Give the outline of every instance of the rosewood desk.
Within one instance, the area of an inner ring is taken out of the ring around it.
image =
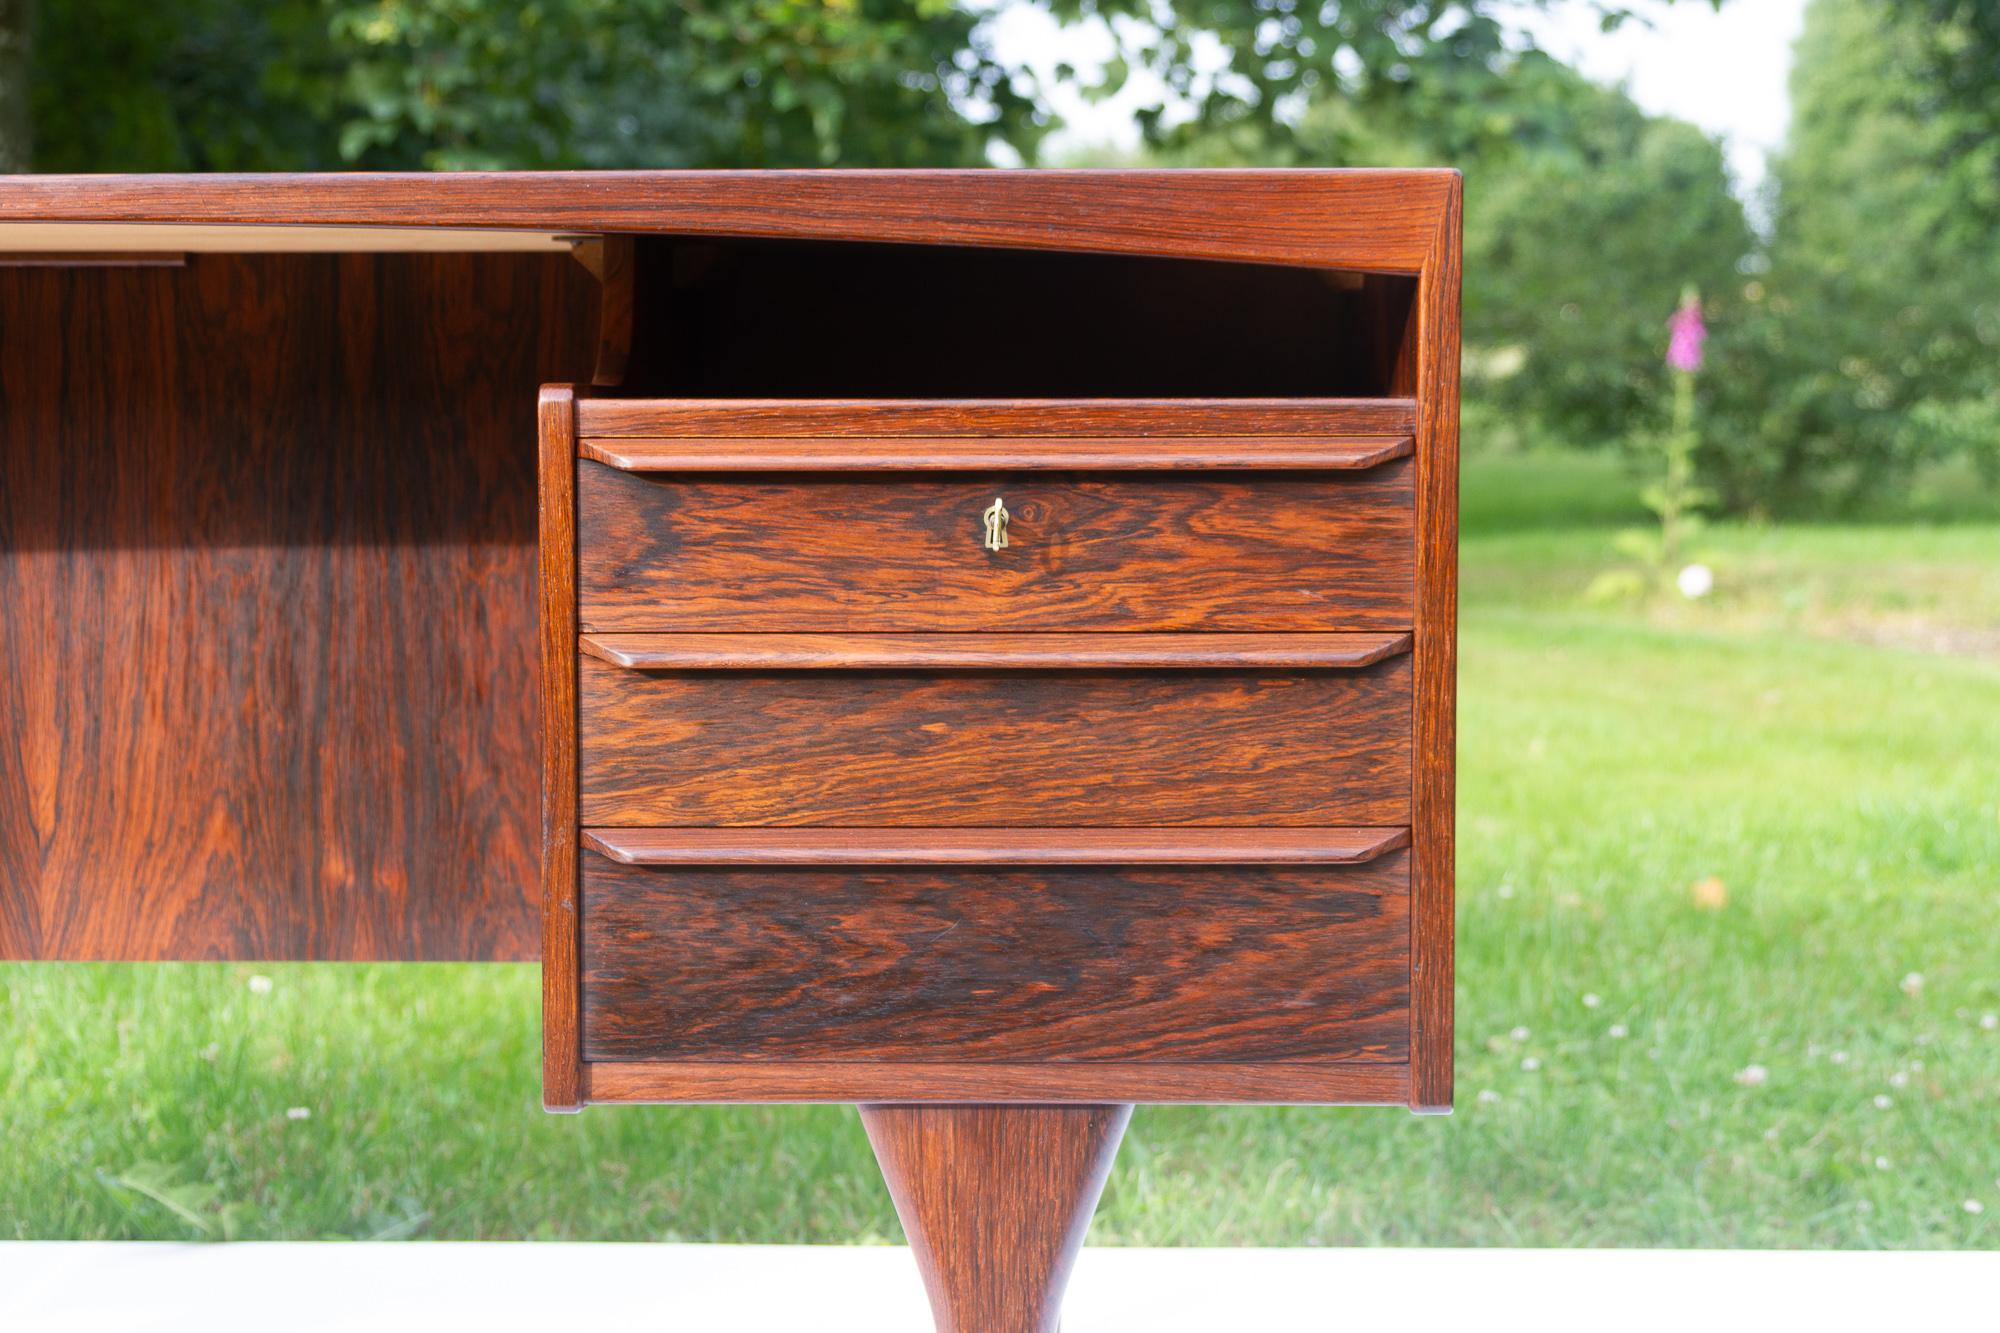
[[[962,172],[0,178],[0,956],[51,959],[541,959],[548,1107],[614,1102],[858,1102],[944,1330],[1046,1330],[1134,1101],[1381,1103],[1439,1112],[1450,1104],[1459,178],[1449,171]]]

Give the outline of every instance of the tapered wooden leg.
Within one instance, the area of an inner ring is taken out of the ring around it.
[[[1063,1292],[1130,1116],[1129,1104],[1058,1107],[864,1105],[858,1108],[929,1293],[939,1333],[1055,1333]]]

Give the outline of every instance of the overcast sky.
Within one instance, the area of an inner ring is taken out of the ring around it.
[[[1806,0],[1728,0],[1718,14],[1703,0],[1686,0],[1670,5],[1634,0],[1633,7],[1650,16],[1651,26],[1632,22],[1611,35],[1600,32],[1594,7],[1585,0],[1572,0],[1525,19],[1546,48],[1602,82],[1627,84],[1635,100],[1648,110],[1684,118],[1723,138],[1740,188],[1747,192],[1762,180],[1767,155],[1782,143],[1788,116],[1786,77]],[[1111,38],[1102,30],[1062,32],[1042,11],[1021,0],[1011,0],[996,19],[996,39],[1005,58],[1021,58],[1047,69],[1063,58],[1088,66],[1110,53]],[[1075,129],[1051,146],[1054,154],[1075,143],[1131,145],[1137,141],[1128,96],[1093,106],[1079,98],[1062,98],[1059,108]]]

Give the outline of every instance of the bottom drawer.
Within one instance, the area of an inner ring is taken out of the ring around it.
[[[1409,1036],[1408,853],[1399,850],[1359,865],[630,866],[587,852],[582,862],[582,1046],[586,1062],[1065,1062],[1246,1064],[1339,1061],[1392,1065],[1407,1060]],[[1120,1100],[1120,1088],[1107,1086],[1092,1095]]]

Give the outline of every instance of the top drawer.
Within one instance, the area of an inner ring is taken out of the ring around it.
[[[627,428],[705,433],[592,436],[587,415],[577,482],[579,611],[583,630],[954,632],[987,630],[1260,631],[1408,630],[1413,620],[1413,474],[1395,406],[1294,400],[1267,410],[1244,404],[1094,406],[1065,403],[877,406],[850,403],[727,405],[654,403]]]

